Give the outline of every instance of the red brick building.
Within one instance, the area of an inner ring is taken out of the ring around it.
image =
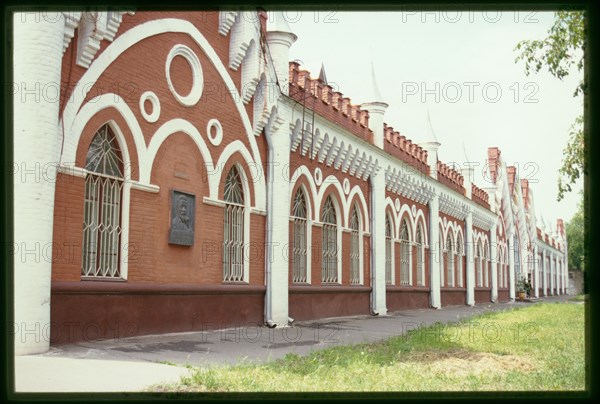
[[[387,104],[380,98],[373,72],[374,100],[359,106],[288,58],[288,51],[296,39],[281,13],[229,12],[68,12],[42,16],[15,14],[15,50],[15,79],[26,88],[50,89],[53,83],[60,83],[56,97],[43,96],[36,102],[21,93],[15,95],[15,160],[28,166],[48,166],[55,181],[26,180],[15,185],[15,207],[15,243],[26,250],[31,243],[52,243],[51,260],[15,260],[15,313],[17,352],[41,352],[54,343],[252,324],[286,326],[290,321],[363,314],[383,315],[400,309],[514,300],[516,280],[528,276],[535,296],[566,292],[566,239],[561,220],[555,232],[536,225],[533,191],[504,161],[498,148],[489,148],[488,159],[493,186],[483,189],[474,185],[472,168],[452,168],[437,159],[437,141],[415,144],[383,121]],[[47,338],[35,338],[26,332],[32,329]]]

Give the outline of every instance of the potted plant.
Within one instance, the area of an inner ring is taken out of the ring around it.
[[[527,288],[526,290],[526,283],[525,279],[521,278],[516,282],[516,288],[517,296],[518,300],[524,300]]]

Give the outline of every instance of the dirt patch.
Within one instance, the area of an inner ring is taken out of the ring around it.
[[[413,352],[409,354],[402,354],[398,359],[402,362],[416,362],[427,365],[432,372],[450,374],[458,376],[502,374],[511,371],[516,371],[529,372],[535,370],[536,367],[533,361],[525,357],[513,355],[503,355],[481,352],[476,352],[456,349],[458,350],[434,350],[417,352]]]

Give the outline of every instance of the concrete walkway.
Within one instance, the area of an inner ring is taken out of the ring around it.
[[[493,304],[478,304],[474,307],[462,306],[445,307],[439,310],[425,309],[409,310],[393,313],[384,317],[361,316],[316,320],[296,323],[291,327],[271,329],[257,326],[236,327],[224,330],[211,330],[208,326],[206,331],[134,337],[124,339],[87,342],[53,347],[44,355],[20,356],[15,358],[16,392],[111,392],[141,391],[152,384],[176,382],[190,371],[181,365],[204,367],[232,364],[243,362],[262,363],[282,357],[289,353],[305,355],[312,351],[335,346],[377,341],[404,334],[408,330],[433,324],[455,322],[478,313],[504,310],[529,305],[533,303],[510,302]],[[555,296],[540,299],[541,302],[566,301],[573,296]]]

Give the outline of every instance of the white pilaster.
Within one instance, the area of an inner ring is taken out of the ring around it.
[[[474,259],[473,216],[472,211],[469,211],[465,220],[465,237],[467,241],[466,246],[466,251],[467,255],[466,260],[467,267],[466,286],[466,303],[471,306],[475,304],[475,263]]]
[[[371,264],[371,278],[372,295],[371,300],[372,308],[372,312],[381,316],[387,315],[386,298],[385,259],[385,245],[386,241],[385,234],[385,192],[386,188],[384,171],[382,170],[370,176],[371,191],[372,195],[371,220],[372,231],[371,240]]]
[[[497,264],[498,260],[497,255],[497,243],[496,224],[493,224],[490,230],[490,248],[491,270],[491,301],[495,303],[498,299],[498,281]]]
[[[435,141],[430,141],[422,143],[418,145],[427,151],[427,163],[429,167],[429,174],[431,178],[437,179],[437,163],[438,159],[437,156],[437,152],[442,143]]]
[[[542,272],[543,281],[542,279],[543,289],[543,296],[547,296],[548,294],[548,265],[546,261],[546,252],[545,248],[542,248]]]
[[[384,148],[384,131],[383,124],[385,112],[389,104],[382,102],[369,102],[361,104],[361,109],[369,111],[369,127],[373,132],[374,141],[374,145],[382,149]]]
[[[268,143],[269,151],[267,166],[267,244],[266,275],[265,322],[270,325],[284,326],[288,324],[289,315],[288,294],[289,289],[288,278],[290,262],[288,258],[289,223],[290,209],[290,181],[289,177],[290,135],[284,131],[290,126],[282,124],[277,131],[273,131],[269,125],[266,129],[266,138]],[[289,117],[285,117],[285,122],[289,122]]]
[[[537,244],[533,244],[534,258],[534,286],[535,284],[534,292],[534,296],[535,298],[539,298],[539,286],[540,278],[539,280],[538,255],[538,248]]]
[[[511,300],[515,300],[516,294],[516,285],[515,262],[515,256],[514,235],[509,233],[507,237],[508,244],[509,260],[509,296]]]
[[[15,252],[14,261],[14,293],[15,351],[17,355],[42,353],[49,349],[51,274],[52,265],[47,246],[52,244],[55,188],[55,181],[60,154],[61,136],[58,123],[59,113],[58,87],[61,82],[61,68],[64,30],[64,15],[60,12],[29,12],[13,14],[14,32],[13,60],[15,92],[13,97],[14,105],[14,233]]]
[[[279,84],[282,93],[287,95],[289,92],[289,50],[292,44],[297,40],[297,36],[292,32],[287,22],[285,17],[281,11],[274,11],[274,24],[268,24],[267,41]]]
[[[442,261],[442,247],[439,242],[439,227],[438,223],[439,217],[439,195],[437,194],[429,201],[429,243],[430,247],[429,256],[430,280],[430,305],[434,308],[441,308],[440,269]]]

